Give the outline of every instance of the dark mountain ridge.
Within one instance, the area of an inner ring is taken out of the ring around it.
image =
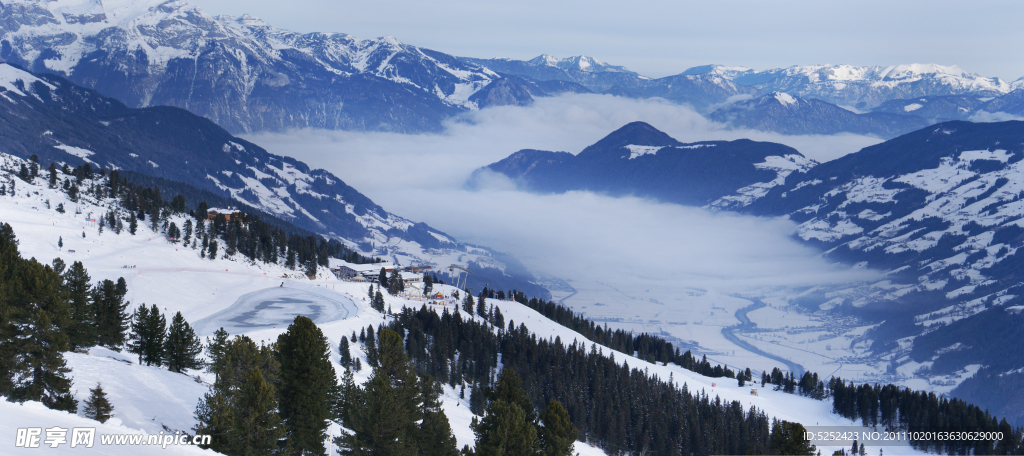
[[[476,171],[469,181],[471,187],[488,172],[500,173],[510,178],[527,190],[543,193],[559,193],[575,190],[586,190],[615,196],[630,195],[687,205],[706,205],[751,185],[772,182],[781,174],[813,163],[794,149],[778,144],[747,140],[723,141],[709,141],[685,144],[643,122],[633,122],[615,131],[575,155],[564,152],[521,150],[500,161]]]

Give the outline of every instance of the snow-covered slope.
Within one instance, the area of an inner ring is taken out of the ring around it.
[[[139,429],[124,424],[116,417],[104,423],[63,412],[47,409],[39,402],[11,403],[0,398],[0,434],[4,435],[4,454],[38,454],[42,453],[63,455],[72,454],[78,455],[82,454],[112,456],[130,456],[142,454],[181,455],[214,455],[218,453],[187,444],[170,444],[165,447],[161,444],[151,445],[126,445],[102,444],[103,436],[115,436],[144,435],[147,440],[149,435],[156,435],[162,443],[163,436],[175,433],[144,432]],[[25,430],[38,427],[42,430],[39,441],[32,447],[26,442],[21,446],[16,446],[19,430]],[[95,429],[92,447],[86,447],[85,441],[76,442],[74,438],[74,428]],[[56,428],[63,430],[64,442],[46,443],[46,430]],[[72,448],[73,441],[77,445]],[[104,375],[105,379],[112,378]]]

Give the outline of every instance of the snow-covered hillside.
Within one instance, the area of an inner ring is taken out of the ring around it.
[[[246,262],[239,258],[202,259],[197,251],[170,242],[165,236],[141,225],[137,234],[102,232],[88,224],[89,215],[102,214],[107,207],[84,196],[78,204],[66,198],[61,191],[49,189],[39,178],[40,186],[13,180],[14,192],[0,197],[0,220],[13,226],[22,255],[46,262],[58,256],[66,262],[83,261],[93,280],[126,278],[131,308],[141,303],[154,304],[170,314],[180,310],[188,321],[195,322],[201,336],[208,336],[218,326],[230,327],[258,341],[274,341],[290,322],[289,310],[258,311],[249,329],[238,325],[237,311],[266,299],[290,296],[297,302],[294,313],[306,313],[302,303],[336,301],[339,312],[325,311],[312,316],[336,350],[331,361],[337,363],[339,338],[384,321],[385,316],[368,307],[366,284],[338,280],[322,268],[314,280],[278,265]],[[67,354],[77,396],[81,401],[95,383],[102,383],[110,396],[116,421],[100,427],[102,432],[116,433],[122,426],[147,432],[188,430],[192,422],[191,413],[207,386],[194,380],[211,381],[209,374],[194,371],[182,374],[140,365],[131,356],[95,348],[87,354]],[[764,410],[769,416],[814,425],[851,425],[850,421],[831,414],[831,403],[763,389],[757,397],[750,394],[750,387],[738,387],[733,380],[708,378],[672,365],[652,364],[623,353],[614,353],[615,359],[665,380],[670,377],[691,389]],[[557,324],[515,301],[493,301],[508,319],[527,326],[538,337],[584,342],[586,338]],[[446,386],[443,403],[460,446],[472,443],[468,402]],[[4,409],[30,411],[30,417],[42,426],[78,426],[84,420],[45,410],[34,404],[22,406],[6,404]],[[426,301],[412,296],[385,296],[385,305],[396,311],[405,307],[420,308]],[[603,454],[598,450],[578,442],[577,449],[581,454]],[[435,289],[448,297],[456,288],[440,285]],[[358,382],[366,379],[370,370],[365,368],[355,376]],[[449,312],[459,311],[453,301],[443,300]],[[9,428],[20,427],[24,423],[1,420]],[[137,446],[132,454],[149,453],[148,448]],[[357,347],[352,353],[365,361],[365,354]],[[128,454],[118,447],[107,454]],[[66,208],[65,214],[55,211],[60,203]]]

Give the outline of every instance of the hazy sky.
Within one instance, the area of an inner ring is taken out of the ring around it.
[[[364,39],[390,35],[404,42],[460,56],[528,59],[544,53],[562,57],[584,54],[654,77],[677,74],[689,67],[711,63],[748,66],[757,69],[813,64],[891,65],[905,63],[931,63],[959,66],[968,71],[1010,80],[1024,76],[1024,28],[1018,23],[1024,16],[1024,1],[1012,0],[966,2],[943,0],[917,1],[777,1],[727,0],[712,1],[648,0],[633,1],[463,0],[432,2],[401,0],[302,0],[280,1],[224,0],[190,0],[212,14],[251,14],[277,26],[300,32],[344,32]]]

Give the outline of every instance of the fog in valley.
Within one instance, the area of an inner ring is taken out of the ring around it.
[[[313,166],[329,170],[391,212],[415,221],[421,221],[465,241],[514,255],[539,276],[564,280],[571,288],[554,286],[555,298],[597,320],[640,331],[664,332],[683,342],[699,340],[703,348],[725,351],[736,347],[721,338],[720,328],[737,323],[733,312],[751,303],[735,296],[763,296],[783,290],[792,294],[816,286],[833,286],[876,279],[879,273],[825,261],[817,251],[793,239],[795,224],[787,220],[745,216],[630,197],[617,198],[586,192],[540,195],[519,191],[511,180],[492,173],[483,177],[484,189],[467,191],[463,184],[471,172],[525,148],[577,152],[631,121],[645,121],[683,142],[747,138],[786,144],[819,162],[833,159],[881,141],[877,138],[847,134],[832,136],[787,136],[762,132],[727,130],[683,106],[655,100],[634,100],[602,95],[573,95],[539,99],[530,107],[500,107],[471,112],[448,125],[444,133],[416,135],[310,130],[250,135],[246,138],[274,153],[293,156]]]

